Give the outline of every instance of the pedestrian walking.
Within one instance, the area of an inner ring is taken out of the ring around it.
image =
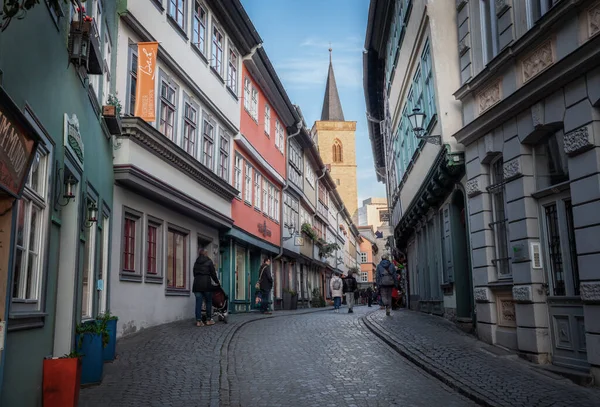
[[[332,297],[334,302],[334,312],[339,313],[339,310],[341,303],[343,292],[343,284],[342,280],[337,273],[332,276],[330,283],[330,288],[332,293]]]
[[[389,260],[389,254],[385,253],[382,257],[382,260],[377,267],[376,272],[376,281],[380,291],[381,299],[386,311],[386,315],[390,317],[390,311],[392,304],[392,289],[396,286],[397,280],[397,275],[395,267]]]
[[[347,276],[344,280],[343,291],[346,297],[346,302],[348,306],[348,313],[353,313],[353,308],[355,301],[355,293],[357,289],[357,282],[353,275],[353,271],[349,271]]]
[[[269,258],[265,258],[260,268],[259,273],[259,279],[257,283],[258,287],[262,293],[261,300],[261,313],[266,314],[271,314],[268,308],[269,304],[270,291],[273,287],[273,280],[271,272],[271,261]]]
[[[373,294],[373,290],[370,286],[366,289],[366,293],[367,299],[368,307],[372,307]]]
[[[206,325],[209,326],[215,323],[212,319],[212,294],[220,284],[213,261],[208,256],[208,252],[204,249],[200,249],[196,260],[193,269],[194,278],[192,290],[196,298],[195,314],[196,320],[196,326],[201,327],[205,325],[202,321],[202,310],[203,302],[205,302],[206,314]]]

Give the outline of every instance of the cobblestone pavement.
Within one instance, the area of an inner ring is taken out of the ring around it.
[[[231,338],[236,329],[251,321],[266,317],[255,313],[230,315],[228,325],[220,322],[210,327],[197,328],[192,320],[180,321],[146,329],[136,334],[118,341],[117,348],[117,360],[104,366],[104,376],[101,385],[84,388],[81,392],[79,405],[83,407],[98,407],[155,406],[159,407],[200,406],[219,406],[220,389],[221,351]],[[279,311],[274,314],[279,317],[289,314],[301,314],[321,311],[323,309],[309,309],[294,311]]]
[[[542,373],[540,369],[516,357],[498,357],[489,351],[492,347],[459,330],[455,325],[441,318],[411,311],[401,310],[393,313],[391,317],[386,317],[383,310],[368,314],[364,319],[365,324],[404,356],[455,389],[484,405],[497,406],[524,406],[529,407],[554,406],[575,406],[579,407],[600,406],[600,393],[598,389],[580,387],[561,377]]]
[[[234,406],[407,406],[469,406],[476,405],[417,368],[368,331],[359,318],[370,309],[356,306],[354,314],[347,314],[344,307],[339,314],[331,311],[291,318],[267,319],[248,324],[240,328],[228,351],[228,375],[229,391],[222,392],[223,405]]]

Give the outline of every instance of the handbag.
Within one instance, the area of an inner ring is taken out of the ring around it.
[[[262,265],[258,281],[256,282],[255,287],[256,290],[260,290],[260,281],[261,281],[264,270],[267,267],[263,266]]]

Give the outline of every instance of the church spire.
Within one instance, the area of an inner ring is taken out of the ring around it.
[[[330,61],[327,80],[321,117],[321,121],[345,121],[337,88],[332,63],[332,47],[329,48],[330,57]]]

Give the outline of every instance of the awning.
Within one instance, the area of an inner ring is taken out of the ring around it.
[[[261,249],[265,251],[270,252],[274,254],[279,254],[279,248],[258,238],[240,230],[234,227],[225,233],[225,237],[231,237],[244,243]]]

